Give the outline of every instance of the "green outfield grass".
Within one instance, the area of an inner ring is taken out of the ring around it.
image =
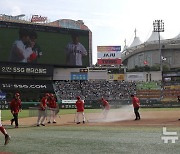
[[[144,127],[111,127],[89,126],[83,125],[63,126],[37,127],[33,127],[13,129],[8,129],[9,134],[12,136],[10,143],[6,146],[3,145],[3,137],[4,136],[0,135],[0,152],[10,152],[20,154],[76,154],[87,154],[98,153],[96,154],[106,153],[113,154],[111,153],[124,154],[178,154],[180,150],[180,140],[173,144],[171,143],[166,144],[161,140],[162,132],[162,128]],[[180,133],[180,128],[168,128],[168,130],[173,131]]]
[[[11,135],[11,139],[10,143],[6,146],[3,145],[4,141],[4,136],[0,133],[0,152],[10,152],[18,154],[81,154],[79,153],[86,154],[95,153],[99,154],[103,153],[112,154],[116,153],[119,154],[178,154],[180,150],[180,140],[176,141],[176,143],[171,143],[165,144],[161,138],[163,136],[162,131],[162,127],[155,127],[151,126],[147,127],[139,126],[140,127],[133,126],[129,127],[113,126],[97,126],[85,125],[81,124],[79,125],[73,124],[68,126],[63,126],[29,127],[21,127],[17,129],[11,127],[7,127],[7,132]],[[180,110],[179,108],[152,108],[150,109],[141,109],[141,112],[156,111],[167,111]],[[177,132],[179,139],[180,137],[180,127],[175,127],[167,126],[167,130],[170,131]],[[74,114],[76,109],[64,109],[60,111],[60,114]],[[9,110],[3,110],[2,113],[3,119],[11,118],[11,114]],[[29,110],[23,110],[19,115],[20,118],[29,117]],[[85,109],[86,113],[90,113],[101,112],[101,109]]]

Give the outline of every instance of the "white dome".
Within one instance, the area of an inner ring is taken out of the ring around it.
[[[137,32],[135,28],[134,34],[135,32],[135,36],[133,41],[129,47],[130,48],[137,46],[141,44],[142,44],[142,43],[139,38],[139,37],[136,36],[136,32]]]
[[[137,37],[135,36],[133,41],[131,45],[129,46],[130,48],[133,47],[137,46],[141,44],[142,44],[142,43],[139,38],[140,37]]]
[[[172,38],[175,39],[180,39],[180,32],[176,37]]]
[[[159,39],[159,37],[158,32],[154,32],[154,30],[151,35],[147,41],[146,42],[158,41]],[[163,40],[163,38],[160,34],[160,40]]]

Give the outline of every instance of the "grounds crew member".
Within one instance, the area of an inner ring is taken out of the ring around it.
[[[105,100],[102,96],[101,100],[103,108],[103,115],[104,117],[102,118],[106,119],[107,117],[107,115],[110,109],[110,106],[107,100]]]
[[[5,136],[5,140],[4,145],[7,145],[9,143],[10,137],[7,132],[6,130],[2,125],[1,121],[1,117],[0,118],[0,129],[1,133]],[[1,114],[0,112],[0,117],[1,115]],[[1,109],[0,111],[1,112]]]
[[[140,116],[139,111],[138,111],[140,107],[140,103],[139,98],[138,98],[134,95],[132,93],[131,97],[132,99],[132,103],[134,108],[134,112],[136,117],[135,120],[140,120],[141,119]]]
[[[14,97],[10,104],[10,106],[11,112],[14,118],[12,119],[11,120],[11,125],[12,125],[14,121],[15,123],[15,128],[18,128],[19,124],[18,123],[18,114],[21,110],[22,105],[21,104],[20,94],[18,93],[15,94],[15,99]]]
[[[49,96],[49,95],[47,92],[43,98],[42,98],[39,106],[38,113],[37,126],[41,126],[39,125],[45,126],[45,123],[44,123],[46,116],[46,111],[47,103]],[[41,118],[42,116],[42,120]]]
[[[51,123],[51,119],[52,119],[52,122],[55,123],[56,123],[55,117],[56,119],[56,113],[58,109],[58,107],[56,101],[56,97],[55,99],[54,94],[50,94],[50,96],[48,100],[48,106],[50,110],[49,120],[48,123]]]
[[[76,105],[77,110],[76,115],[77,124],[80,124],[79,116],[81,115],[83,118],[83,123],[85,123],[85,119],[84,108],[84,103],[81,99],[80,96],[77,96],[77,100],[75,105]]]

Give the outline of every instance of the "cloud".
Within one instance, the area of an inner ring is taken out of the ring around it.
[[[17,6],[13,6],[10,14],[14,15],[18,15],[23,13],[22,12],[21,8]]]

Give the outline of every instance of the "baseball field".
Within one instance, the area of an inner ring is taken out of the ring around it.
[[[134,122],[134,114],[131,106],[127,106],[119,109],[111,109],[106,120],[102,118],[102,110],[86,110],[86,123],[77,125],[74,121],[75,119],[75,109],[63,110],[60,113],[56,118],[57,122],[56,124],[46,124],[46,126],[36,127],[36,123],[37,117],[29,117],[29,111],[27,110],[22,111],[19,115],[19,119],[20,127],[15,129],[14,126],[9,125],[11,116],[9,111],[2,111],[2,121],[11,137],[10,143],[6,146],[3,145],[4,141],[3,135],[0,135],[0,152],[8,153],[37,154],[35,153],[50,154],[63,153],[67,154],[92,153],[105,153],[134,154],[180,154],[180,121],[178,120],[180,117],[180,108],[164,108],[142,109],[140,111],[142,119]],[[177,137],[174,144],[171,139],[165,144],[161,137]],[[165,127],[167,132],[163,135],[163,127]],[[171,132],[175,132],[174,136]],[[168,131],[170,134],[166,135]]]

